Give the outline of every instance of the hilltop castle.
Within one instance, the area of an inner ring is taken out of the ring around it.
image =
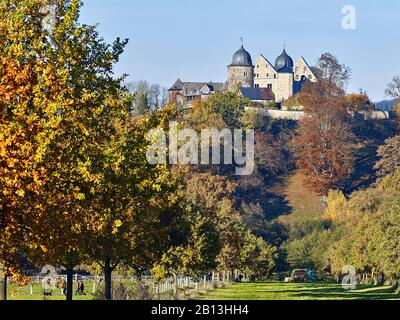
[[[169,90],[169,103],[179,103],[190,106],[192,101],[196,99],[203,99],[216,92],[229,91],[237,91],[254,102],[263,103],[277,102],[281,103],[300,91],[307,81],[317,82],[317,78],[303,56],[294,64],[292,58],[287,54],[285,49],[276,59],[273,66],[267,58],[260,54],[253,65],[251,55],[244,49],[243,45],[234,53],[231,64],[228,67],[228,80],[226,83],[202,82],[184,82],[178,79]]]

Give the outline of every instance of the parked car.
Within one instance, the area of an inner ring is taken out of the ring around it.
[[[294,269],[291,274],[291,276],[285,279],[285,281],[290,282],[299,282],[316,281],[316,275],[315,271],[308,269]]]

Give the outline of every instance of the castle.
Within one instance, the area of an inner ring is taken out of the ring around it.
[[[317,79],[311,68],[302,56],[294,65],[292,58],[287,54],[285,49],[276,59],[274,65],[266,58],[261,53],[257,58],[254,65],[250,54],[244,49],[243,45],[234,53],[231,64],[228,67],[228,80],[226,83],[204,82],[184,82],[179,79],[175,82],[169,90],[169,103],[178,103],[190,107],[193,100],[198,99],[205,99],[212,93],[225,91],[238,92],[243,96],[249,98],[251,101],[264,104],[268,104],[272,102],[281,103],[300,91],[307,81],[317,82]]]

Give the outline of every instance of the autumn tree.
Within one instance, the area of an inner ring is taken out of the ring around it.
[[[326,195],[330,189],[342,189],[346,187],[346,184],[353,170],[352,144],[353,138],[351,123],[351,118],[347,112],[346,103],[343,90],[332,82],[325,80],[320,80],[316,83],[308,83],[305,87],[301,95],[301,100],[304,107],[305,116],[301,119],[295,140],[297,163],[300,170],[306,177],[305,184],[313,191],[321,195]]]
[[[225,128],[236,129],[242,127],[241,119],[244,113],[244,108],[250,106],[250,100],[234,93],[226,92],[222,93],[218,93],[211,95],[206,101],[198,101],[193,108],[193,112],[190,117],[190,120],[193,121],[196,128],[219,128],[217,129]]]
[[[370,276],[376,283],[381,282],[383,278],[396,279],[399,271],[397,267],[398,252],[395,248],[398,244],[398,224],[396,220],[399,213],[398,202],[398,191],[400,190],[399,169],[383,178],[374,186],[364,190],[353,192],[348,200],[333,195],[329,196],[326,216],[330,216],[333,228],[341,228],[343,232],[341,237],[335,241],[330,256],[332,273],[339,274],[345,265],[353,265],[359,273]]]
[[[2,1],[0,5],[0,146],[0,185],[2,194],[0,198],[0,220],[2,231],[0,237],[0,261],[9,271],[12,266],[15,271],[19,268],[15,257],[22,255],[29,246],[30,235],[32,231],[28,222],[33,216],[43,213],[43,208],[37,199],[43,194],[44,186],[48,180],[48,172],[46,166],[45,158],[49,151],[50,145],[55,142],[55,138],[59,132],[60,117],[58,112],[59,106],[63,104],[63,96],[67,91],[57,76],[58,70],[54,65],[47,63],[46,50],[48,46],[49,32],[44,21],[46,14],[43,1]]]
[[[120,136],[119,126],[124,128],[123,124],[129,119],[132,102],[130,96],[122,86],[122,78],[114,78],[113,65],[117,62],[126,42],[118,39],[111,45],[106,44],[99,36],[95,27],[78,24],[81,1],[75,0],[66,0],[46,3],[53,5],[48,8],[43,1],[26,2],[22,1],[15,2],[15,7],[10,6],[10,12],[15,12],[17,21],[21,26],[26,24],[24,17],[32,17],[34,26],[27,29],[29,36],[33,35],[32,43],[40,43],[39,47],[29,51],[36,53],[36,58],[55,70],[49,82],[49,86],[59,85],[62,89],[57,97],[59,100],[51,104],[54,110],[50,113],[42,113],[42,115],[53,114],[58,121],[57,131],[43,136],[47,139],[47,152],[42,155],[45,166],[47,180],[42,192],[37,199],[39,209],[27,221],[31,229],[28,236],[32,249],[32,259],[66,267],[67,275],[67,299],[72,299],[72,271],[74,266],[90,256],[85,247],[89,221],[87,208],[93,204],[94,185],[100,181],[102,176],[92,168],[96,159],[93,155],[102,155],[111,142],[119,143],[115,139]],[[43,13],[47,14],[49,9],[53,20],[50,28],[43,23]],[[24,38],[20,42],[31,43]],[[31,31],[38,29],[37,33]]]
[[[48,106],[40,104],[34,107],[30,104],[31,98],[41,99],[33,92],[41,89],[39,82],[41,78],[38,74],[33,74],[34,70],[44,70],[45,66],[33,63],[20,64],[9,58],[0,57],[0,80],[2,84],[0,88],[0,175],[1,196],[0,201],[0,224],[1,228],[0,243],[0,262],[4,267],[1,272],[9,273],[10,268],[17,265],[16,258],[24,246],[23,234],[27,231],[25,220],[32,212],[32,204],[43,186],[45,170],[41,160],[40,149],[45,147],[45,141],[40,140],[40,136],[46,132],[46,125],[50,127],[50,119],[40,119],[41,108],[49,110]],[[50,101],[43,96],[43,103]]]
[[[212,270],[216,269],[217,265],[217,259],[220,249],[220,237],[216,226],[214,222],[210,217],[206,217],[201,214],[201,210],[196,212],[186,212],[188,231],[185,243],[171,247],[164,253],[159,261],[155,263],[152,269],[152,273],[157,281],[172,276],[175,280],[178,275],[190,276],[199,280],[203,277],[202,276]]]
[[[31,1],[3,1],[0,8],[2,41],[1,56],[1,124],[2,128],[1,145],[1,184],[4,195],[1,199],[1,215],[5,232],[0,246],[5,256],[10,257],[14,251],[22,253],[21,246],[16,247],[16,239],[24,237],[24,244],[29,250],[28,255],[33,263],[49,263],[66,268],[68,280],[67,299],[72,299],[72,271],[75,265],[87,259],[93,258],[94,248],[98,250],[97,259],[103,263],[107,282],[107,298],[111,297],[110,270],[114,265],[106,248],[118,251],[117,262],[121,260],[121,255],[131,258],[134,251],[126,249],[127,237],[135,226],[130,222],[140,220],[137,211],[153,209],[161,215],[158,204],[165,203],[166,190],[159,187],[163,168],[150,168],[145,161],[146,146],[145,133],[149,128],[133,122],[131,117],[132,97],[122,85],[123,78],[114,78],[113,65],[117,62],[126,42],[118,39],[111,45],[104,43],[94,27],[78,24],[80,0],[51,1],[47,2],[35,0]],[[151,189],[163,197],[151,196]],[[48,14],[52,16],[50,24],[45,22]],[[105,237],[98,237],[101,231]]]
[[[87,209],[89,222],[86,238],[92,258],[102,266],[105,277],[105,299],[111,299],[111,278],[112,272],[121,261],[143,269],[150,267],[171,247],[180,245],[182,232],[179,227],[183,225],[184,204],[179,193],[177,180],[178,174],[173,175],[168,164],[152,165],[148,162],[146,154],[149,143],[146,139],[146,134],[151,129],[165,125],[174,118],[167,107],[146,118],[133,119],[124,121],[116,125],[114,133],[108,135],[111,140],[97,146],[90,155],[91,163],[88,169],[99,178],[92,185],[90,194],[91,204]]]
[[[118,39],[110,46],[99,37],[96,28],[78,23],[81,0],[69,0],[45,3],[38,0],[28,1],[7,1],[7,5],[1,4],[1,20],[4,43],[1,50],[2,67],[1,110],[2,139],[0,152],[2,165],[1,180],[2,192],[7,196],[1,199],[1,215],[6,233],[1,235],[2,255],[9,257],[12,252],[22,252],[16,241],[23,236],[24,244],[31,262],[39,265],[44,262],[65,267],[67,274],[67,299],[72,299],[72,274],[74,266],[87,260],[95,260],[102,266],[105,277],[105,299],[111,299],[111,274],[120,262],[151,266],[170,247],[180,243],[178,229],[181,209],[174,179],[168,166],[151,166],[146,159],[146,151],[150,142],[146,140],[146,133],[155,127],[164,126],[175,117],[171,107],[148,117],[132,118],[133,97],[123,85],[123,78],[114,78],[113,68],[127,42]],[[50,9],[52,16],[51,28],[43,22]],[[4,28],[4,22],[10,23]]]
[[[379,147],[377,154],[380,159],[376,163],[374,169],[378,170],[378,174],[381,178],[393,172],[400,167],[400,134],[393,137],[386,140],[384,144]]]
[[[235,196],[237,185],[227,177],[223,176],[214,175],[210,173],[200,173],[192,172],[188,174],[186,189],[186,195],[187,199],[198,206],[202,210],[203,214],[210,218],[217,228],[218,234],[220,241],[220,249],[217,257],[218,269],[229,271],[232,275],[235,270],[241,270],[248,273],[263,276],[268,275],[275,265],[276,259],[276,252],[274,247],[268,244],[261,238],[256,237],[253,232],[246,223],[244,218],[236,206]]]
[[[340,88],[344,88],[349,80],[351,75],[351,69],[347,66],[343,64],[340,64],[339,60],[335,56],[330,53],[323,53],[317,61],[317,65],[312,68],[315,73],[318,80],[324,80]]]
[[[252,276],[258,279],[266,278],[270,275],[276,264],[277,254],[277,249],[273,246],[267,244],[263,238],[254,236],[254,234],[248,229],[244,239],[244,245],[241,251],[241,264],[242,262],[241,270],[247,274]]]
[[[362,91],[359,92],[361,93],[351,93],[347,95],[346,96],[346,102],[348,106],[348,110],[357,112],[362,111],[370,111],[375,109],[374,105],[373,104],[366,93]]]

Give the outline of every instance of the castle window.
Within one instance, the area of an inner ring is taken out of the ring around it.
[[[258,88],[259,88],[259,84],[255,84],[255,87]]]
[[[308,72],[307,71],[307,67],[304,67],[304,73]]]
[[[298,82],[299,78],[299,75],[296,75],[296,79]]]
[[[308,79],[310,79],[311,81],[312,77],[311,74],[310,76],[309,74]]]
[[[267,88],[272,89],[272,84],[267,84]]]
[[[267,73],[267,77],[269,77],[269,73]]]
[[[247,72],[244,72],[244,76],[247,76],[248,75]]]
[[[274,78],[276,78],[276,74],[274,74]]]

